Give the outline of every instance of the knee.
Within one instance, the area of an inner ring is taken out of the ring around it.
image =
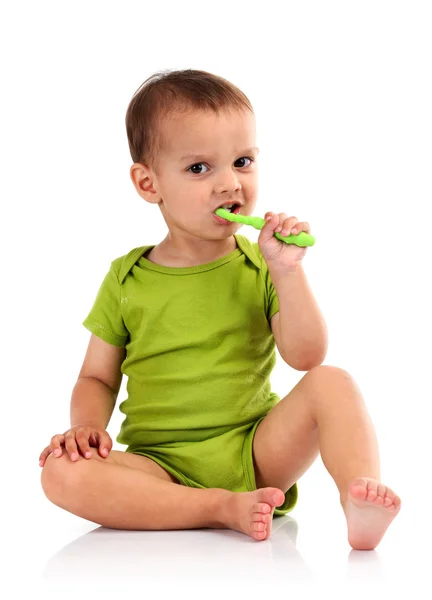
[[[334,366],[326,365],[320,365],[310,370],[305,376],[306,390],[306,396],[311,404],[312,410],[315,416],[319,414],[322,417],[334,412],[336,407],[341,408],[360,407],[365,408],[365,404],[363,396],[353,376],[345,370]]]
[[[353,380],[352,376],[345,370],[335,366],[329,365],[319,365],[315,367],[308,371],[307,375],[315,379],[321,379],[326,378],[326,380],[330,379],[338,379]]]
[[[310,370],[306,375],[305,379],[308,385],[309,395],[313,402],[326,402],[327,400],[333,403],[338,399],[345,401],[355,398],[360,398],[358,388],[352,376],[346,370],[330,365],[320,365]]]
[[[61,457],[56,457],[51,453],[47,458],[41,474],[41,486],[47,498],[56,505],[62,506],[62,498],[66,497],[71,494],[72,489],[76,489],[80,484],[83,470],[81,465],[82,461],[80,459],[75,462],[71,460],[64,450]]]

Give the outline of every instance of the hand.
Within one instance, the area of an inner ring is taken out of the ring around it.
[[[288,244],[276,238],[273,234],[276,232],[285,237],[291,234],[296,235],[303,231],[310,234],[310,228],[308,222],[299,222],[296,217],[289,217],[284,213],[277,214],[272,212],[267,212],[264,217],[267,221],[261,230],[258,240],[258,244],[262,254],[269,268],[271,268],[288,271],[295,271],[301,265],[301,261],[306,253],[308,247],[299,247],[294,244]]]
[[[52,452],[56,458],[62,456],[62,446],[64,446],[72,461],[78,461],[78,450],[81,450],[82,455],[87,459],[91,458],[92,454],[90,450],[90,446],[95,447],[99,446],[99,453],[104,459],[108,456],[113,444],[110,436],[105,430],[99,427],[90,425],[85,425],[81,426],[75,426],[68,430],[63,434],[54,435],[51,439],[51,444],[44,449],[39,458],[39,465],[43,467],[47,457]]]

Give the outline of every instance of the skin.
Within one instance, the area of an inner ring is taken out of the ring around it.
[[[216,114],[211,111],[192,113],[161,122],[161,133],[165,143],[164,151],[158,162],[158,174],[147,165],[135,162],[130,169],[130,176],[139,195],[149,203],[158,205],[169,230],[167,236],[153,250],[148,258],[160,263],[175,266],[189,266],[211,262],[235,250],[236,244],[233,234],[243,225],[235,223],[223,228],[211,217],[217,206],[226,201],[239,202],[243,204],[241,211],[243,215],[251,215],[256,205],[258,185],[257,151],[243,153],[246,149],[257,146],[255,116],[248,110],[224,110]],[[181,161],[181,157],[187,154],[199,154],[198,158]]]
[[[375,548],[400,509],[401,501],[392,489],[381,483],[377,439],[360,390],[350,375],[341,369],[322,365],[320,356],[297,369],[308,371],[295,387],[267,414],[257,429],[253,443],[253,457],[258,490],[252,492],[234,493],[221,489],[198,490],[181,485],[161,467],[146,457],[113,450],[111,440],[95,427],[78,427],[61,436],[54,436],[40,457],[43,490],[53,502],[73,513],[108,527],[132,529],[184,529],[206,527],[229,528],[244,532],[258,541],[270,538],[273,510],[282,504],[285,491],[301,478],[320,453],[325,466],[337,485],[348,528],[348,541],[354,549],[369,550]],[[150,203],[158,205],[169,229],[166,238],[147,257],[166,266],[191,266],[213,261],[233,251],[236,245],[233,235],[242,225],[234,222],[222,227],[211,217],[214,210],[224,201],[243,203],[242,214],[251,215],[256,205],[258,181],[257,165],[242,157],[257,158],[256,151],[244,154],[245,149],[255,146],[255,117],[248,111],[223,111],[218,114],[203,112],[166,121],[162,124],[165,147],[157,174],[146,165],[134,163],[130,170],[131,178],[140,196]],[[287,343],[281,344],[280,314],[284,319],[283,331],[297,331],[310,347],[321,349],[319,320],[316,307],[301,268],[306,249],[280,242],[274,235],[275,230],[285,236],[303,231],[310,233],[309,225],[285,214],[268,212],[258,242],[271,274],[282,309],[272,317],[271,327],[280,348],[288,351]],[[119,387],[112,383],[123,359],[122,350],[97,339],[89,352],[87,376],[99,379],[116,395]],[[181,162],[181,155],[198,151],[204,153],[194,160]],[[89,445],[100,443],[99,452]],[[76,441],[80,446],[83,457],[78,455]],[[104,455],[102,445],[109,450]]]
[[[221,521],[232,528],[241,530],[258,540],[268,539],[271,533],[271,520],[274,509],[282,500],[282,493],[301,477],[320,452],[324,463],[339,489],[341,503],[347,522],[349,542],[353,548],[369,550],[375,548],[400,509],[401,501],[392,489],[381,483],[378,451],[375,433],[358,386],[344,370],[317,364],[301,381],[266,417],[257,429],[253,445],[253,452],[258,490],[247,495],[239,494],[230,497],[229,507]],[[258,183],[257,163],[244,167],[250,161],[238,160],[242,149],[255,145],[255,118],[250,112],[226,111],[219,114],[201,113],[175,119],[164,124],[164,136],[168,143],[161,164],[159,177],[147,166],[135,163],[131,168],[131,178],[140,196],[150,203],[157,203],[169,228],[168,236],[154,250],[153,259],[160,264],[175,266],[202,264],[216,259],[235,249],[233,234],[241,225],[234,222],[225,227],[218,227],[211,214],[224,201],[243,202],[242,215],[252,215],[256,204]],[[280,242],[274,235],[275,231],[285,236],[302,232],[310,233],[310,225],[284,213],[265,213],[266,222],[257,241],[274,281],[281,280],[280,289],[287,286],[285,303],[295,299],[305,307],[311,305],[310,292],[295,274],[299,270],[307,249]],[[204,153],[192,162],[181,163],[180,157],[186,153]],[[309,320],[291,305],[294,318],[304,322]],[[275,315],[272,329],[276,335],[279,325]],[[193,171],[204,174],[193,175],[188,169],[195,164]],[[240,526],[240,514],[245,521]]]

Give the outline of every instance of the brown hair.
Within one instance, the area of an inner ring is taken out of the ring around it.
[[[188,69],[172,71],[166,70],[157,72],[147,78],[134,94],[129,104],[126,115],[126,128],[130,152],[133,162],[140,162],[150,166],[153,170],[157,171],[157,163],[159,155],[163,148],[163,142],[158,125],[164,119],[194,110],[212,110],[216,112],[223,109],[253,110],[251,103],[244,93],[233,84],[224,78],[201,70]]]

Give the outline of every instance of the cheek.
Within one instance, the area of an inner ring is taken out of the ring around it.
[[[243,188],[243,189],[247,190],[250,194],[252,194],[257,191],[256,190],[258,186],[258,175],[256,174],[252,174],[254,175],[248,177],[243,180],[245,181],[241,181]]]

